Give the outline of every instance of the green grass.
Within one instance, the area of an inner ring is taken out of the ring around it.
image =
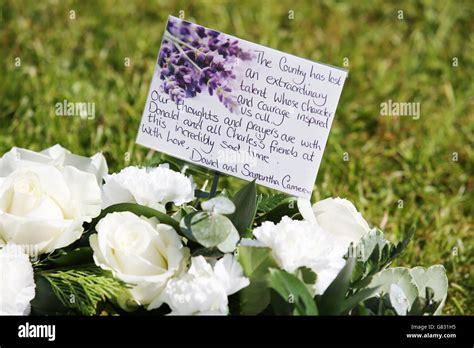
[[[342,95],[316,184],[313,200],[335,195],[351,199],[373,225],[381,227],[392,241],[400,238],[407,226],[416,223],[418,227],[414,240],[397,264],[413,266],[440,263],[446,267],[450,284],[445,314],[473,314],[472,239],[473,194],[474,86],[473,82],[474,7],[471,1],[436,1],[402,2],[371,1],[351,4],[339,1],[133,1],[1,1],[2,15],[0,40],[3,62],[1,69],[0,155],[16,145],[37,150],[59,143],[76,153],[90,155],[102,149],[113,172],[129,164],[141,164],[154,153],[134,143],[167,16],[184,10],[185,18],[230,34],[303,57],[339,66],[348,58],[350,74]],[[55,103],[64,100],[95,103],[97,118],[90,120],[55,116]],[[389,100],[421,103],[421,119],[380,117],[380,103]],[[223,184],[232,188],[243,183],[238,179],[226,179]],[[287,19],[289,10],[294,10],[294,20]],[[21,67],[15,67],[15,57],[21,58]],[[125,57],[131,60],[130,68],[123,65]],[[399,9],[403,11],[404,20],[397,19]],[[458,58],[458,67],[452,66],[454,56]],[[71,9],[75,11],[75,19],[69,19]],[[458,153],[458,161],[453,161],[453,153]]]

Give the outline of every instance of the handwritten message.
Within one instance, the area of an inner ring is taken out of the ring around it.
[[[345,70],[314,62],[224,34],[171,16],[168,21],[138,133],[137,143],[187,161],[250,181],[256,179],[256,183],[299,197],[310,198],[347,73]]]

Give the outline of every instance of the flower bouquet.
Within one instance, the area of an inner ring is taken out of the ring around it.
[[[88,158],[75,155],[58,145],[37,153],[26,149],[14,148],[0,158],[0,313],[6,315],[134,315],[139,314],[214,315],[433,315],[441,313],[447,294],[447,279],[443,265],[410,268],[389,266],[402,253],[413,234],[414,228],[408,228],[403,240],[395,244],[387,240],[379,229],[370,227],[351,202],[338,198],[328,198],[315,203],[278,194],[257,194],[255,182],[248,183],[237,192],[219,191],[214,184],[210,192],[197,188],[190,174],[199,175],[193,166],[174,161],[166,165],[161,157],[144,167],[128,167],[115,174],[108,174],[107,164],[101,153]]]

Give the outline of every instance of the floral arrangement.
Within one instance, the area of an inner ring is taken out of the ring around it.
[[[390,267],[393,260],[402,253],[414,231],[408,228],[406,238],[395,244],[386,240],[382,231],[370,227],[351,202],[338,198],[329,198],[315,203],[278,194],[257,194],[255,182],[249,183],[234,194],[224,191],[198,189],[190,175],[194,167],[177,163],[163,164],[159,159],[145,168],[129,167],[109,176],[106,162],[101,153],[88,158],[75,155],[57,145],[38,153],[14,147],[0,159],[0,314],[9,315],[135,315],[139,314],[210,315],[401,315],[441,314],[446,297],[448,284],[444,267],[440,265],[423,268]]]

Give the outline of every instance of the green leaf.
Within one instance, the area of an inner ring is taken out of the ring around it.
[[[292,217],[300,213],[297,206],[297,200],[293,197],[288,197],[271,210],[263,214],[262,214],[255,218],[255,222],[256,221],[258,225],[265,221],[270,221],[278,224],[283,216],[288,216]]]
[[[400,255],[404,250],[412,238],[416,230],[416,226],[414,225],[409,228],[408,229],[401,242],[400,242],[395,246],[390,254],[390,259],[393,259]]]
[[[202,247],[193,251],[192,255],[191,256],[193,257],[200,256],[212,258],[219,258],[223,256],[224,255],[217,247],[209,248]]]
[[[318,298],[318,307],[321,314],[328,315],[341,315],[346,314],[360,303],[371,295],[376,291],[377,286],[373,286],[369,288],[363,289],[351,294],[349,290],[351,283],[351,277],[357,260],[353,257],[347,259],[346,264],[326,290],[323,295]]]
[[[366,288],[362,289],[354,294],[349,296],[341,305],[340,308],[340,312],[341,314],[345,314],[349,313],[350,310],[357,307],[365,300],[373,295],[373,293],[377,291],[377,287],[373,287],[369,288]]]
[[[177,221],[180,222],[182,218],[191,213],[196,211],[196,209],[194,207],[186,205],[184,205],[180,207],[179,208],[176,212],[171,215],[172,218]]]
[[[90,225],[89,229],[95,229],[96,224],[104,217],[109,213],[115,212],[119,212],[128,211],[133,213],[139,216],[144,216],[148,218],[154,217],[158,219],[160,223],[166,224],[172,226],[179,234],[180,230],[179,222],[178,222],[166,214],[149,207],[148,207],[134,203],[120,203],[108,207],[103,210],[98,217],[94,218]]]
[[[314,300],[303,282],[293,275],[285,271],[274,269],[270,269],[271,278],[271,288],[279,295],[279,299],[272,297],[272,305],[277,315],[317,315],[318,311]]]
[[[81,247],[70,251],[66,251],[59,249],[54,253],[50,255],[44,260],[43,260],[36,266],[39,268],[50,267],[48,268],[57,267],[63,267],[93,263],[93,250],[89,247]]]
[[[237,210],[231,215],[229,217],[241,236],[249,236],[249,230],[252,226],[255,217],[256,211],[256,185],[254,180],[246,185],[240,190],[235,194],[232,200]]]
[[[316,283],[317,277],[316,273],[311,269],[307,267],[303,266],[303,267],[298,268],[298,272],[301,276],[301,278],[305,284],[312,285]]]
[[[239,246],[238,251],[239,261],[244,271],[245,275],[249,278],[250,282],[249,286],[240,291],[241,308],[240,309],[242,315],[255,315],[263,311],[270,303],[270,268],[278,268],[276,261],[272,257],[270,248],[262,247]]]
[[[180,225],[182,231],[187,238],[198,243],[207,248],[214,247],[226,241],[226,240],[235,230],[235,228],[230,220],[226,217],[220,214],[203,212],[198,211],[187,215],[182,219]],[[229,243],[225,245],[228,246]]]
[[[347,260],[345,265],[334,280],[328,287],[320,298],[318,305],[321,314],[328,315],[336,315],[340,314],[342,310],[341,305],[345,300],[347,291],[348,291],[351,280],[352,272],[354,268],[356,259],[353,257],[347,258]]]

